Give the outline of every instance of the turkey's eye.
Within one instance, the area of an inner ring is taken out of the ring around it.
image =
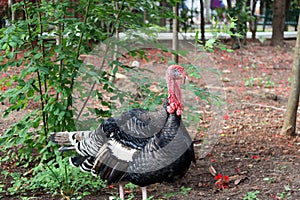
[[[177,69],[175,69],[174,68],[173,73],[174,78],[182,78],[181,72]]]

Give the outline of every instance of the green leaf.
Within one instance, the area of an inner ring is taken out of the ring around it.
[[[42,53],[38,53],[34,55],[34,59],[38,60],[39,59],[44,55]]]
[[[29,89],[27,93],[27,97],[33,97],[35,91],[33,89]]]
[[[196,31],[195,38],[194,37],[195,41],[197,41],[199,40],[199,31]]]
[[[43,66],[38,66],[38,71],[39,69],[42,73],[47,74],[49,74],[49,72],[48,68],[47,68]]]

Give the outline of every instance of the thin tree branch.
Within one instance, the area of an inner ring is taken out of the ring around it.
[[[43,126],[45,134],[47,134],[47,125],[46,116],[44,110],[45,105],[44,104],[43,94],[42,87],[42,83],[40,75],[39,70],[37,70],[38,81],[39,89],[40,98],[42,110]],[[32,35],[30,27],[31,26],[30,22],[28,22],[27,27],[31,49],[34,50],[34,43],[33,45]],[[28,14],[28,8],[26,4],[26,0],[23,0],[24,5],[24,9],[26,20],[29,21],[30,19],[30,18]],[[32,58],[33,59],[34,61],[34,58]],[[33,57],[33,55],[31,56]]]
[[[261,104],[249,103],[242,103],[243,105],[247,105],[255,107],[259,107],[270,108],[275,110],[286,111],[286,109],[282,108],[277,108],[279,107],[265,105]]]
[[[76,52],[76,59],[78,59],[80,55],[80,50],[84,34],[84,32],[81,32],[79,41]],[[83,24],[84,22],[84,26],[86,24],[89,10],[91,4],[91,0],[88,0],[87,6],[85,12],[84,19]],[[71,105],[72,107],[72,92],[68,97],[67,99],[67,103],[66,110],[68,110]],[[73,75],[76,70],[76,69],[75,67],[72,71],[72,77],[71,81],[70,88],[73,92],[74,80],[75,82],[75,76]]]
[[[40,35],[40,36],[42,39],[41,47],[42,49],[42,56],[44,62],[45,60],[45,42],[43,38],[42,37],[43,31],[42,18],[42,14],[40,11],[38,14],[39,23]],[[43,109],[42,113],[43,112],[45,116],[45,123],[46,121],[45,127],[46,127],[45,129],[47,132],[45,132],[45,136],[47,137],[48,128],[48,116]],[[46,95],[48,89],[47,86],[47,76],[45,73],[44,78],[44,91]],[[38,7],[40,10],[40,6],[39,1],[36,1]],[[43,102],[47,105],[48,101],[47,103],[47,98],[45,98],[44,101],[46,102]]]
[[[79,111],[77,118],[76,116],[76,120],[78,120],[82,113],[95,87],[97,82],[95,80],[94,82],[85,101],[84,102],[83,106],[81,108],[80,113]],[[99,71],[102,71],[102,69],[104,65],[106,56],[107,56],[110,46],[111,42],[111,41],[112,40],[110,40],[106,47],[105,52],[103,57],[102,62],[100,66]],[[114,24],[117,24],[119,20],[123,10],[123,5],[124,7],[125,0],[123,0],[122,3],[122,4],[119,10],[115,20]],[[112,31],[114,32],[115,27],[114,29]],[[112,26],[114,27],[116,26]]]

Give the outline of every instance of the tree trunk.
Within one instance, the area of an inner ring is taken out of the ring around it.
[[[251,9],[251,16],[254,17],[254,20],[252,19],[249,20],[249,24],[250,30],[252,33],[252,39],[255,39],[256,38],[257,24],[257,18],[255,16],[255,10],[257,2],[257,0],[253,0],[252,2],[252,6],[250,3]]]
[[[291,0],[286,0],[285,10],[289,10],[291,2]],[[288,25],[285,25],[284,27],[284,31],[288,31]],[[296,27],[295,26],[295,28],[296,28]]]
[[[192,0],[191,5],[191,10],[190,23],[193,28],[194,21],[193,16],[194,18],[193,14],[194,16],[194,0]]]
[[[13,6],[15,2],[15,0],[8,0],[8,4],[11,21],[13,24],[16,20],[16,13],[14,9],[13,11]]]
[[[166,8],[167,6],[167,1],[166,0],[162,0],[161,2],[160,0],[160,6],[163,12]],[[160,17],[159,25],[162,27],[165,27],[166,25],[166,18],[164,17]]]
[[[210,23],[211,19],[211,15],[210,4],[210,0],[206,0],[204,1],[205,7],[204,5],[205,9],[205,19],[206,23]]]
[[[272,30],[272,35],[271,44],[272,46],[283,45],[284,41],[284,31],[285,13],[285,7],[286,1],[284,0],[275,0],[273,6],[273,11]]]
[[[259,13],[260,15],[264,15],[265,11],[265,6],[266,6],[265,2],[260,2]]]
[[[173,61],[176,63],[178,63],[179,59],[178,52],[178,45],[179,47],[178,42],[178,5],[177,3],[174,7],[173,5],[173,11],[174,15],[172,29],[173,29],[173,33],[172,48],[174,52],[175,50],[175,55],[173,52],[172,58],[173,56]]]
[[[201,16],[200,14],[201,18],[201,38],[202,44],[204,47],[206,42],[205,39],[205,28],[204,13],[204,5],[203,0],[200,0],[200,12]]]
[[[231,0],[227,0],[227,4],[228,8],[232,8],[232,5]]]
[[[293,78],[287,106],[287,108],[284,119],[284,123],[281,131],[281,135],[291,136],[295,136],[297,113],[298,105],[299,101],[300,83],[300,18],[299,16],[298,23],[298,28],[297,37],[293,60],[293,67],[292,72]]]
[[[287,11],[289,9],[291,4],[291,0],[286,0],[286,7],[285,7]]]

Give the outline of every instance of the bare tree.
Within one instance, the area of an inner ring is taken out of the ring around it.
[[[281,132],[282,135],[293,136],[295,136],[297,113],[298,105],[299,101],[300,85],[300,18],[299,16],[298,23],[298,28],[297,37],[293,60],[293,67],[292,71],[293,77],[291,88],[288,101],[287,108],[284,119],[284,123]]]
[[[271,45],[274,46],[279,45],[283,45],[284,41],[284,29],[285,15],[286,1],[284,0],[275,0],[273,6],[273,11],[272,30],[272,34]]]
[[[175,50],[176,54],[173,54],[173,61],[176,63],[178,63],[179,59],[178,52],[178,45],[179,47],[178,42],[179,44],[178,39],[178,4],[176,3],[177,4],[172,7],[173,9],[173,11],[174,15],[172,29],[173,27],[173,33],[172,48],[174,52]]]

